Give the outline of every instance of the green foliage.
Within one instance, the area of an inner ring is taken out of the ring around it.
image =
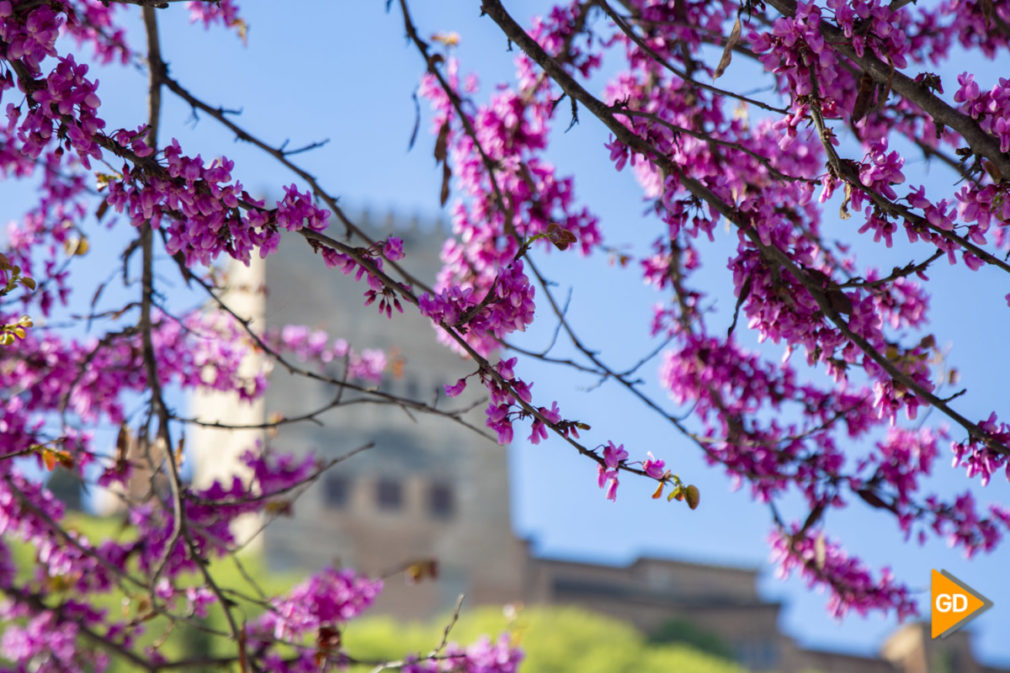
[[[172,622],[151,612],[149,596],[142,588],[130,585],[127,592],[114,591],[95,603],[96,607],[107,609],[125,619],[145,622],[146,630],[138,642],[156,647],[158,652],[171,659],[202,658],[210,656],[233,656],[236,652],[229,636],[226,619],[218,606],[210,606],[207,618],[201,619],[194,616],[185,621]],[[259,555],[241,552],[237,557],[211,562],[209,569],[217,584],[237,606],[236,618],[251,620],[263,612],[262,603],[272,597],[287,593],[297,581],[295,575],[269,573]],[[116,517],[100,518],[75,513],[66,515],[66,529],[91,540],[130,540],[136,537],[136,531]],[[35,579],[36,549],[12,539],[9,543],[22,585],[29,587]],[[137,669],[131,664],[113,655],[108,673],[124,673]],[[47,578],[50,585],[71,584],[64,578]],[[202,578],[194,574],[187,579],[190,585],[202,584]],[[258,589],[252,586],[248,578],[254,579]],[[229,669],[219,667],[213,670],[222,671]],[[211,670],[198,667],[190,670]],[[188,586],[184,581],[179,587]]]
[[[0,253],[0,276],[6,279],[6,283],[0,283],[0,298],[10,293],[20,286],[29,291],[35,290],[36,286],[35,280],[22,274],[22,270],[20,266],[12,264],[7,256]],[[16,340],[25,338],[27,328],[34,326],[30,316],[24,315],[13,322],[8,324],[0,324],[0,346],[6,346],[14,344]]]
[[[721,658],[732,658],[733,651],[730,645],[718,636],[709,631],[699,627],[688,619],[675,618],[666,622],[654,633],[650,635],[649,642],[657,644],[682,644]]]
[[[718,651],[694,628],[678,623],[670,642],[652,642],[629,624],[584,610],[566,607],[533,607],[508,615],[499,608],[465,609],[452,628],[449,642],[470,643],[485,635],[495,639],[504,633],[525,651],[522,673],[668,673],[673,670],[694,673],[744,673],[736,664],[712,653]],[[159,652],[171,658],[196,658],[234,655],[229,637],[212,637],[228,630],[221,610],[214,606],[207,617],[174,624],[150,613],[149,599],[142,591],[110,594],[101,607],[120,612],[124,618],[146,621],[145,645],[156,645]],[[422,623],[403,624],[385,616],[357,620],[348,625],[341,638],[346,651],[357,660],[368,662],[401,658],[409,654],[427,654],[440,644],[449,616]],[[211,563],[210,570],[218,583],[239,606],[238,618],[253,619],[262,612],[262,602],[288,591],[295,584],[295,577],[269,573],[258,555],[240,555],[241,568],[232,560]],[[69,528],[91,539],[131,539],[136,533],[115,518],[97,518],[74,514]],[[12,544],[12,550],[25,582],[29,582],[35,562],[35,550],[25,544]],[[123,673],[134,670],[129,664],[113,657],[110,673]],[[253,588],[246,577],[254,578],[262,594]],[[373,669],[371,665],[357,667],[361,672]]]
[[[487,608],[465,611],[452,630],[450,640],[466,643],[485,635],[494,638],[506,632],[526,653],[522,669],[525,673],[666,673],[672,671],[688,671],[692,673],[743,673],[742,669],[732,662],[685,644],[652,644],[637,630],[623,622],[576,608],[538,607],[523,610],[510,620],[500,609]],[[403,625],[386,618],[363,619],[349,625],[343,641],[349,652],[360,659],[398,658],[410,653],[429,652],[441,641],[443,628],[448,621],[446,617],[426,625]]]

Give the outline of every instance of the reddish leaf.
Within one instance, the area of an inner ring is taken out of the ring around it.
[[[565,250],[577,241],[575,234],[561,227],[555,223],[551,223],[548,228],[546,234],[549,240],[560,250]]]

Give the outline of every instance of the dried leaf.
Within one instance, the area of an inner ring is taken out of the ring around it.
[[[801,532],[805,532],[819,520],[823,514],[825,507],[825,502],[819,502],[811,511],[804,522]]]
[[[1001,172],[997,166],[991,161],[987,159],[983,159],[981,162],[982,167],[995,183],[999,183],[1003,182],[1003,177]]]
[[[451,171],[447,162],[443,163],[443,175],[440,193],[440,205],[444,206],[449,198],[450,190]]]
[[[421,114],[420,105],[416,91],[411,95],[414,106],[415,118],[408,144],[408,152],[412,149],[416,141],[418,135],[420,124]]]
[[[127,460],[129,444],[130,444],[131,434],[129,429],[125,421],[123,421],[120,426],[117,437],[116,444],[116,462],[121,463]]]
[[[230,26],[236,28],[238,36],[239,36],[244,46],[248,46],[248,26],[244,20],[240,18],[236,18],[231,21]]]
[[[107,198],[104,198],[101,202],[96,210],[95,217],[96,215],[96,220],[100,222],[108,211],[109,205]]]
[[[818,570],[823,570],[826,562],[826,541],[823,533],[819,533],[814,541],[815,564]]]
[[[837,288],[832,288],[827,291],[825,295],[829,305],[837,314],[851,315],[853,308],[853,304],[850,298],[844,292]]]
[[[857,94],[853,107],[851,119],[852,123],[855,123],[862,119],[868,112],[873,102],[876,85],[872,77],[868,73],[864,73],[861,77]]]
[[[894,510],[893,506],[889,504],[882,499],[870,488],[865,488],[856,491],[856,494],[866,503],[872,507],[880,509]]]
[[[657,487],[656,491],[651,495],[652,499],[658,499],[662,496],[664,488],[664,483],[660,482]]]
[[[847,182],[845,185],[845,196],[840,207],[839,215],[841,220],[848,220],[851,216],[848,210],[848,205],[851,200],[851,185]]]
[[[249,673],[248,655],[246,651],[246,630],[243,628],[238,630],[238,648],[239,668],[241,673]]]
[[[713,79],[717,79],[723,74],[730,63],[732,58],[732,52],[734,48],[739,41],[741,33],[741,22],[738,15],[735,21],[728,38],[722,55],[715,71],[713,75]]]
[[[447,146],[450,127],[448,121],[445,121],[441,126],[438,133],[433,153],[436,163],[446,162],[447,154]]]

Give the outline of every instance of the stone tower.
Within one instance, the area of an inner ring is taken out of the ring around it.
[[[262,544],[271,568],[311,570],[335,563],[389,579],[375,610],[406,618],[425,617],[450,608],[460,593],[466,594],[468,605],[520,600],[527,548],[511,531],[507,449],[448,419],[405,410],[397,406],[361,402],[331,409],[314,421],[284,425],[267,436],[226,437],[220,431],[201,429],[193,444],[197,449],[197,482],[219,477],[234,468],[238,453],[258,438],[275,450],[334,458],[371,442],[375,446],[332,468],[297,500],[292,517],[277,520],[265,530]],[[265,261],[265,302],[249,293],[243,314],[265,322],[268,328],[296,325],[325,330],[331,339],[344,338],[354,350],[380,349],[403,366],[389,367],[379,389],[407,398],[420,399],[446,409],[475,406],[466,417],[471,424],[483,429],[483,408],[478,397],[447,399],[441,388],[473,370],[473,366],[436,341],[431,323],[409,307],[389,320],[373,306],[364,306],[367,285],[330,268],[297,236],[284,237],[277,252]],[[275,366],[265,400],[256,408],[232,400],[200,398],[194,411],[206,420],[231,418],[230,423],[254,423],[278,413],[289,418],[327,406],[341,392],[337,386],[292,375]],[[362,224],[376,240],[392,234],[404,239],[404,267],[428,285],[433,285],[445,232],[438,226],[400,225],[389,219],[379,227],[362,217]],[[409,583],[402,570],[412,563],[436,560],[438,579]],[[240,278],[237,294],[258,287],[255,278]],[[327,373],[339,379],[343,364],[332,362]],[[361,395],[343,391],[345,402]]]
[[[190,428],[188,435],[194,461],[193,484],[196,488],[205,488],[216,480],[228,480],[235,473],[245,480],[252,476],[239,458],[246,450],[255,450],[263,445],[266,436],[262,429],[221,429],[197,425]],[[238,316],[248,321],[253,330],[262,331],[265,324],[265,264],[257,255],[253,255],[249,266],[234,262],[228,267],[224,281],[228,289],[219,295],[221,300]],[[192,416],[202,422],[241,426],[263,424],[265,417],[265,400],[261,399],[251,402],[242,401],[236,394],[201,390],[190,399]],[[239,543],[258,550],[262,544],[262,537],[257,535],[262,525],[260,517],[253,515],[244,515],[233,525],[233,531]],[[239,369],[240,376],[250,377],[269,366],[261,355],[253,353],[246,357]],[[217,310],[216,306],[210,305],[207,310]]]

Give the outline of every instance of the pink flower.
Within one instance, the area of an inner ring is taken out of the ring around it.
[[[444,387],[446,395],[450,397],[457,397],[463,392],[466,386],[466,378],[461,378],[453,385],[446,384]]]
[[[395,261],[404,258],[403,244],[402,240],[396,237],[390,236],[386,241],[383,247],[383,256],[390,261]]]
[[[652,453],[648,452],[648,459],[643,464],[643,468],[647,475],[655,479],[661,479],[665,473],[665,462],[662,460],[655,459]]]
[[[604,447],[603,456],[607,469],[616,469],[620,463],[627,459],[629,455],[622,445],[616,445],[608,441],[608,444]]]

